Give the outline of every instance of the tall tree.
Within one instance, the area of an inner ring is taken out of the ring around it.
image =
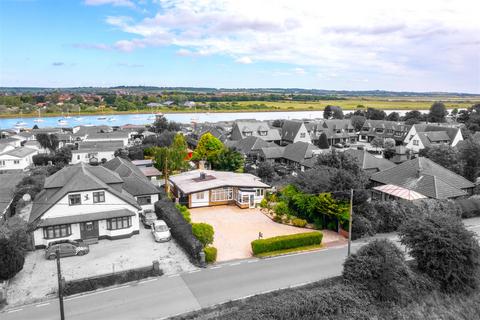
[[[36,135],[36,139],[39,143],[42,148],[51,151],[49,152],[53,152],[57,149],[59,145],[59,141],[57,136],[53,134],[47,134],[41,133]]]
[[[420,151],[419,156],[426,157],[438,164],[458,174],[463,174],[463,169],[462,164],[460,160],[459,153],[457,149],[446,144],[442,144],[437,146],[428,147]]]
[[[411,110],[413,111],[406,112],[403,118],[403,120],[407,125],[411,125],[421,123],[419,122],[424,121],[424,117],[420,111],[416,110]]]
[[[385,111],[378,109],[372,108],[368,108],[366,114],[366,118],[372,120],[383,120],[386,118],[386,114]]]
[[[211,156],[209,161],[211,164],[213,169],[221,171],[236,171],[243,167],[244,161],[243,156],[238,152],[229,148],[224,148],[219,152],[215,153]]]
[[[428,116],[428,121],[433,122],[437,122],[441,123],[446,121],[445,117],[448,113],[445,106],[442,102],[434,102],[431,107]]]
[[[264,181],[268,181],[267,182],[271,181],[274,177],[275,176],[275,172],[273,167],[271,163],[267,162],[261,162],[258,166],[257,170],[256,171],[256,175]]]
[[[322,133],[319,138],[318,143],[318,147],[322,149],[329,149],[330,146],[329,145],[327,135],[324,133]]]
[[[392,112],[387,115],[386,120],[391,121],[399,122],[398,121],[400,120],[400,116],[398,112]]]
[[[473,182],[480,176],[480,141],[475,141],[471,138],[464,141],[459,147],[459,159],[461,160],[463,167],[463,176]]]
[[[224,145],[219,139],[214,137],[211,133],[207,133],[203,134],[199,140],[196,148],[193,153],[191,161],[196,161],[205,160],[210,162],[224,149]]]
[[[173,167],[173,170],[182,170],[187,167],[187,163],[186,159],[188,155],[187,144],[184,137],[182,133],[177,133],[170,147],[170,155]]]

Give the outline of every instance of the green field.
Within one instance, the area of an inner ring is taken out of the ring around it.
[[[257,101],[246,101],[238,102],[239,105],[246,106],[254,104],[260,105],[263,104],[269,107],[274,107],[283,110],[323,110],[328,105],[334,105],[342,107],[345,110],[356,110],[358,105],[363,105],[366,109],[368,107],[386,110],[428,110],[434,101],[430,101],[413,99],[411,101],[405,100],[398,100],[356,99],[349,99],[347,100],[326,100],[310,102],[288,101],[277,102]],[[445,104],[448,109],[459,108],[466,108],[480,101],[480,100],[462,101],[444,101]]]

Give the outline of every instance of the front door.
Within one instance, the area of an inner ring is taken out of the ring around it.
[[[81,239],[87,239],[98,238],[99,234],[98,223],[98,221],[91,221],[87,222],[80,223],[80,227]]]
[[[249,197],[249,208],[254,208],[255,206],[255,195],[253,194],[252,193]]]

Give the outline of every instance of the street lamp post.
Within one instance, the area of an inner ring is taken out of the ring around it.
[[[58,294],[60,309],[60,314],[61,320],[65,319],[64,313],[63,296],[63,288],[61,272],[60,261],[60,251],[58,248],[56,251],[57,275],[58,279]]]
[[[349,221],[348,240],[348,256],[350,256],[351,252],[351,240],[352,234],[352,224],[353,218],[352,220],[353,208],[353,189],[351,189],[350,200],[350,208]]]

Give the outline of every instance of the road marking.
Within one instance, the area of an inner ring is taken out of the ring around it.
[[[195,270],[187,272],[190,274],[195,273],[201,271],[199,270]]]
[[[51,303],[47,302],[49,303],[45,303],[36,305],[36,307],[40,307],[49,305]]]
[[[24,309],[22,308],[18,309],[16,309],[7,311],[7,313],[11,313],[18,312]]]
[[[79,295],[81,296],[78,296],[70,298],[66,298],[65,301],[72,300],[84,297],[91,296],[104,293],[111,291],[118,290],[124,288],[132,286],[130,285],[126,285],[122,286],[105,290],[98,291],[90,293]]]
[[[209,268],[211,269],[218,269],[222,267],[223,266],[216,266],[214,267]]]
[[[247,263],[255,263],[259,261],[260,260],[251,260],[247,261]]]
[[[157,278],[153,279],[145,280],[139,282],[139,284],[148,283],[149,282],[156,281],[159,279]]]
[[[228,265],[230,266],[236,266],[241,264],[241,262],[235,262],[237,263],[232,263]]]
[[[181,276],[179,275],[181,274],[174,274],[172,275],[167,276],[170,278],[177,277]]]

